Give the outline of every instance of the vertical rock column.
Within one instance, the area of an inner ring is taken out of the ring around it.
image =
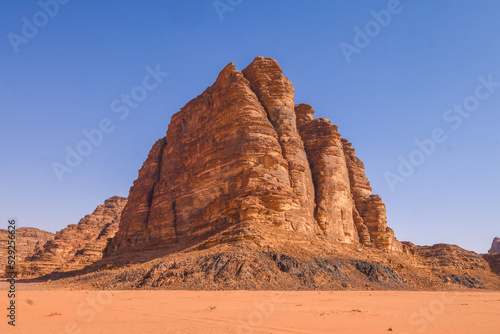
[[[340,242],[351,243],[358,242],[358,234],[353,219],[352,210],[354,203],[350,190],[350,181],[341,141],[341,136],[337,131],[337,126],[331,124],[329,120],[322,118],[314,119],[313,115],[314,111],[310,105],[304,104],[298,104],[295,108],[299,133],[304,143],[310,165],[315,188],[316,210],[315,214],[317,222],[327,237]]]
[[[359,233],[360,241],[366,244],[372,244],[380,249],[401,251],[402,245],[395,239],[393,230],[387,226],[386,209],[384,204],[378,195],[372,195],[372,190],[369,182],[365,174],[364,165],[360,159],[355,156],[355,151],[352,147],[351,143],[342,138],[343,147],[349,172],[349,176],[351,187],[351,191],[356,206],[354,214],[355,218],[355,222]],[[369,233],[369,241],[367,233]]]
[[[273,126],[277,133],[283,156],[288,161],[290,182],[294,193],[298,196],[300,207],[295,210],[290,210],[287,214],[295,230],[311,234],[319,232],[314,218],[315,202],[314,186],[312,180],[312,176],[302,140],[298,133],[296,125],[296,117],[294,107],[294,89],[290,81],[283,75],[280,66],[273,58],[256,57],[253,62],[241,72],[249,82],[252,89],[265,109]]]
[[[151,203],[153,199],[154,188],[158,181],[160,171],[162,154],[166,144],[165,137],[156,141],[139,171],[138,176],[130,190],[127,203],[124,208],[122,213],[118,231],[108,247],[106,251],[115,250],[128,246],[133,247],[138,244],[140,245],[149,243],[149,234],[148,223]]]
[[[363,163],[355,155],[355,151],[351,146],[353,145],[345,139],[342,139],[343,149],[346,160],[346,164],[348,168],[351,192],[355,204],[352,210],[355,224],[357,228],[360,242],[366,245],[373,245],[370,233],[368,228],[364,222],[363,215],[365,205],[365,201],[371,194],[371,189],[370,184],[365,174]]]
[[[215,83],[173,115],[166,136],[168,144],[163,151],[160,178],[153,195],[148,225],[153,244],[169,245],[174,242],[182,245],[201,240],[239,222],[277,224],[286,227],[285,214],[289,206],[291,192],[286,161],[282,157],[277,135],[262,106],[243,75],[230,63],[220,73]]]
[[[381,200],[380,196],[376,195],[370,195],[366,200],[363,215],[365,225],[367,226],[371,236],[371,239],[377,248],[389,250],[397,250],[400,246],[394,237],[394,231],[387,226],[387,221],[385,204]]]

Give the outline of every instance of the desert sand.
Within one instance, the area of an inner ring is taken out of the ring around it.
[[[184,291],[150,290],[105,291],[75,290],[51,290],[47,285],[35,284],[17,284],[16,327],[8,326],[5,315],[0,325],[0,333],[219,333],[386,333],[391,331],[397,333],[498,333],[500,310],[500,291],[463,291],[459,292],[419,291]],[[8,303],[5,293],[0,298],[2,307]],[[2,287],[5,291],[6,285],[2,283]]]

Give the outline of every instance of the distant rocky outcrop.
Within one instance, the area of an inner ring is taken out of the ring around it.
[[[495,237],[492,243],[490,250],[489,249],[488,253],[500,253],[500,239],[499,237]]]
[[[106,200],[103,205],[99,205],[92,213],[87,215],[80,220],[78,224],[72,224],[57,232],[54,238],[46,243],[30,256],[25,259],[25,261],[18,264],[18,274],[22,277],[33,277],[51,273],[56,271],[59,272],[80,269],[98,260],[102,257],[102,252],[110,238],[114,236],[117,230],[121,213],[126,202],[126,198],[115,196]]]
[[[500,275],[500,239],[499,237],[495,237],[493,241],[490,249],[487,254],[483,254],[483,258],[488,262],[490,267],[492,271],[498,275]]]
[[[360,244],[384,250],[401,252],[402,248],[387,225],[385,207],[380,197],[373,194],[362,163],[356,156],[351,144],[338,133],[337,127],[325,118],[314,119],[312,106],[304,104],[295,104],[293,84],[282,74],[280,66],[271,58],[257,57],[249,66],[240,72],[231,63],[222,70],[215,83],[173,115],[165,137],[154,144],[131,189],[123,212],[119,230],[106,250],[106,257],[150,249],[181,249],[193,245],[236,225],[241,238],[254,239],[259,237],[258,227],[263,225],[278,226],[284,230],[330,239],[332,243]]]
[[[42,246],[48,241],[54,239],[55,235],[54,233],[41,230],[37,228],[27,227],[21,227],[16,230],[15,236],[16,236],[15,242],[16,248],[16,262],[23,261],[34,253],[41,249]],[[4,275],[4,270],[8,262],[7,261],[8,238],[9,234],[7,230],[2,229],[0,232],[0,277]]]
[[[488,262],[490,267],[491,271],[497,274],[498,275],[500,275],[500,253],[490,253],[486,254],[483,254],[484,259]]]

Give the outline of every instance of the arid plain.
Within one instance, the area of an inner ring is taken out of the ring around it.
[[[161,290],[139,291],[128,290],[108,291],[73,290],[52,290],[49,284],[18,284],[17,302],[18,306],[17,324],[15,329],[2,322],[0,328],[1,333],[201,333],[386,333],[391,331],[397,333],[496,333],[498,329],[498,316],[500,312],[500,291],[486,291],[441,292],[433,291],[289,291],[285,292],[269,291],[169,291]],[[5,304],[7,297],[2,294],[0,303]],[[7,288],[2,282],[2,289]]]

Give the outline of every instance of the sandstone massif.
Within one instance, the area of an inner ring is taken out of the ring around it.
[[[48,241],[52,240],[55,236],[53,233],[30,227],[21,227],[16,230],[16,237],[15,241],[16,245],[16,261],[24,261],[31,255],[41,249],[42,246]],[[7,263],[7,257],[8,241],[9,231],[1,229],[0,232],[0,249],[2,250],[0,254],[0,277],[4,275]]]
[[[89,265],[102,258],[102,253],[110,238],[114,236],[117,230],[122,210],[127,200],[123,197],[115,196],[105,200],[104,204],[98,206],[92,213],[85,216],[76,224],[71,224],[59,231],[49,240],[39,247],[21,262],[17,264],[17,270],[19,277],[29,277],[38,276],[55,272],[63,272],[81,269]]]
[[[106,250],[107,256],[149,249],[182,249],[206,239],[233,226],[238,226],[238,238],[256,239],[260,226],[276,226],[284,230],[328,239],[333,243],[359,244],[384,250],[401,252],[402,247],[387,224],[385,206],[379,196],[373,194],[362,163],[349,142],[341,137],[336,126],[324,118],[314,119],[311,105],[294,103],[294,87],[283,74],[277,62],[270,58],[258,57],[240,73],[231,62],[222,70],[214,84],[172,116],[166,135],[154,144],[131,189],[117,233]]]
[[[127,199],[114,197],[78,224],[58,232],[54,240],[30,257],[23,273],[32,277],[51,272],[55,285],[102,289],[263,289],[286,290],[312,289],[335,290],[383,289],[500,289],[500,277],[491,271],[494,267],[488,259],[454,245],[417,246],[409,242],[399,242],[387,223],[386,208],[380,196],[373,194],[364,166],[351,144],[327,118],[315,118],[312,106],[294,101],[294,89],[276,61],[270,58],[258,57],[241,72],[231,62],[222,70],[213,84],[173,115],[165,136],[154,143],[131,188]],[[53,273],[74,270],[70,273]]]

